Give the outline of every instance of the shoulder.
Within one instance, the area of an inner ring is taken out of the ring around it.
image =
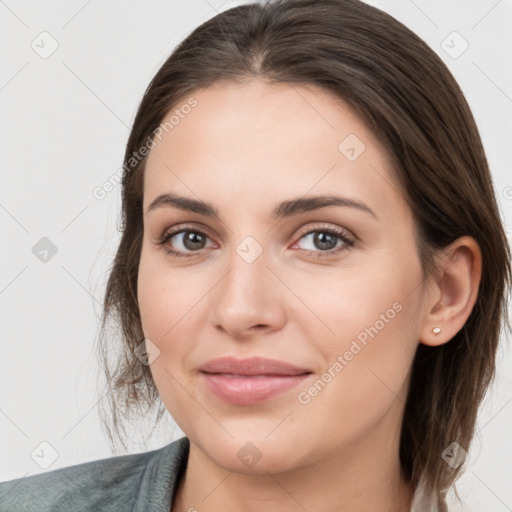
[[[93,511],[144,510],[151,500],[155,501],[155,506],[152,510],[160,509],[156,502],[166,506],[175,483],[181,472],[188,456],[188,438],[181,438],[159,449],[144,453],[118,456],[84,463],[9,481],[0,483],[0,497],[1,509],[6,512],[83,511]]]

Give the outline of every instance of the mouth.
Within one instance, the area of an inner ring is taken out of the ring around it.
[[[265,401],[282,394],[300,384],[313,372],[309,369],[294,365],[284,361],[260,357],[254,357],[247,359],[239,359],[229,356],[212,359],[202,366],[199,372],[206,388],[218,398],[230,404],[237,405],[253,405]]]

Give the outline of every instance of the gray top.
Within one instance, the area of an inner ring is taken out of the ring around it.
[[[123,512],[127,511],[142,512],[169,512],[177,485],[186,467],[190,445],[188,438],[183,437],[159,449],[139,454],[124,455],[88,462],[18,479],[0,483],[0,511],[5,512],[59,512],[102,511]]]

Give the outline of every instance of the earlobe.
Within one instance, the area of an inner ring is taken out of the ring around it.
[[[435,282],[431,284],[431,303],[427,305],[427,312],[420,335],[420,343],[432,346],[437,346],[448,342],[458,333],[468,319],[476,301],[481,277],[482,259],[480,247],[474,238],[467,236],[462,236],[440,251],[438,264],[440,270]]]

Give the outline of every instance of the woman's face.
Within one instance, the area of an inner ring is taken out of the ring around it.
[[[138,294],[143,330],[148,342],[152,375],[166,408],[185,434],[214,462],[229,471],[278,472],[342,454],[358,453],[353,448],[372,445],[375,454],[385,446],[397,446],[409,374],[425,314],[426,292],[415,242],[412,216],[397,188],[390,161],[380,143],[346,104],[319,88],[255,82],[246,85],[218,84],[192,94],[197,103],[193,108],[181,108],[190,98],[184,99],[172,129],[164,130],[149,153],[144,180],[144,234],[138,281]],[[302,376],[286,377],[274,368],[272,377],[221,375],[200,371],[206,363],[223,355],[241,360],[256,356],[281,361],[299,368]],[[341,197],[338,203],[316,209],[312,197]],[[165,193],[188,199],[178,209]],[[158,243],[165,234],[182,230],[163,244]],[[210,207],[196,208],[201,201]]]

